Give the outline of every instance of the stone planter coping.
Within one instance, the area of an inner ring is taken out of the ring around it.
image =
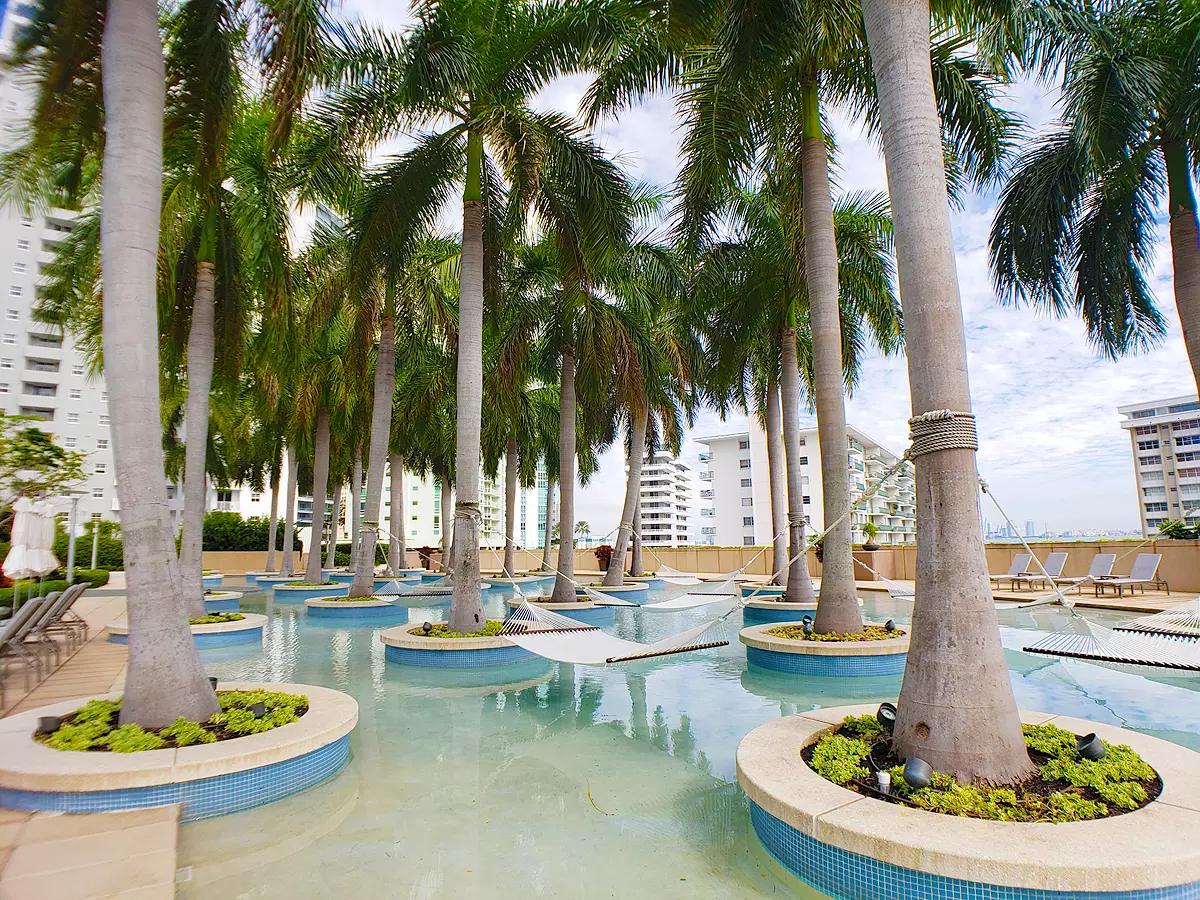
[[[353,609],[387,607],[394,607],[394,600],[368,597],[356,600],[329,600],[317,598],[311,598],[304,601],[306,607],[333,609]]]
[[[199,625],[190,625],[192,635],[217,634],[254,630],[263,628],[267,622],[267,616],[259,614],[243,613],[244,618],[239,620]],[[121,636],[128,636],[128,624],[125,618],[107,625],[110,634]]]
[[[744,605],[751,608],[784,611],[795,611],[801,613],[815,612],[818,603],[786,602],[768,599],[750,599]],[[799,618],[803,618],[802,614]]]
[[[598,607],[591,601],[578,601],[576,602],[533,602],[529,604],[535,608],[558,612],[567,611],[590,610]],[[520,607],[524,601],[520,598],[514,597],[507,600],[507,606],[512,609]]]
[[[753,803],[772,816],[820,843],[903,869],[964,881],[1042,892],[1126,892],[1200,883],[1200,754],[1164,740],[1112,726],[1066,717],[1022,711],[1022,720],[1029,724],[1052,724],[1079,735],[1094,732],[1109,743],[1130,745],[1159,773],[1164,785],[1161,796],[1140,810],[1105,819],[1073,823],[1007,823],[934,813],[870,798],[827,781],[801,761],[800,751],[852,715],[874,714],[877,703],[816,710],[775,720],[751,731],[739,744],[736,760],[738,782]],[[1163,891],[1162,897],[1192,895]]]
[[[206,602],[221,601],[233,599],[239,599],[243,596],[243,592],[229,591],[217,591],[203,595]]]
[[[39,708],[0,720],[0,789],[54,793],[105,791],[180,783],[245,771],[292,759],[340,740],[356,726],[359,706],[352,696],[323,687],[299,684],[221,683],[218,690],[261,689],[308,696],[310,709],[299,720],[264,733],[208,744],[131,753],[61,751],[39,744],[32,737],[39,716],[64,715],[78,709],[90,699],[119,699],[120,693],[80,698]]]
[[[339,583],[316,585],[295,585],[284,582],[276,585],[274,589],[278,591],[290,592],[295,591],[325,591],[332,592],[348,590],[350,585]]]
[[[791,623],[768,623],[743,628],[739,634],[739,641],[749,647],[773,652],[826,657],[867,656],[889,656],[908,652],[909,634],[890,639],[870,641],[849,641],[845,642],[792,640],[768,635],[764,632]]]
[[[277,583],[282,584],[295,581],[303,580],[303,572],[295,575],[285,576],[275,574],[261,575],[256,577],[259,584],[266,583]]]
[[[454,639],[429,637],[409,633],[415,627],[412,623],[383,630],[380,636],[385,645],[409,650],[468,651],[511,648],[516,645],[502,637],[479,637]]]
[[[627,583],[614,586],[605,586],[599,583],[588,583],[585,587],[604,593],[609,593],[615,595],[625,593],[643,593],[648,592],[648,585],[644,583],[636,584],[631,584]],[[582,587],[576,587],[577,594],[583,592]]]

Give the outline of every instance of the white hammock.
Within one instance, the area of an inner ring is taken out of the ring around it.
[[[1168,635],[1119,632],[1084,619],[1087,634],[1056,633],[1048,635],[1035,643],[1024,648],[1025,652],[1134,666],[1187,670],[1200,672],[1200,641]]]
[[[742,574],[741,569],[730,575],[726,580],[716,585],[713,590],[692,591],[678,597],[655,603],[642,605],[642,610],[650,612],[670,612],[697,608],[738,599],[740,591],[734,583]]]
[[[624,607],[638,607],[640,605],[594,589],[586,585],[578,584],[588,598],[597,605],[603,606]]]
[[[1164,635],[1193,638],[1200,638],[1200,597],[1188,604],[1173,609],[1137,618],[1123,625],[1117,626],[1116,631]]]
[[[397,596],[407,594],[412,592],[414,586],[402,584],[396,580],[392,580],[377,590],[373,592],[373,595],[379,597],[386,597]]]
[[[499,633],[514,644],[532,653],[554,661],[585,665],[605,665],[727,645],[729,641],[697,642],[699,636],[715,624],[715,620],[651,644],[645,644],[618,638],[599,629],[549,610],[539,610],[525,602],[513,612]]]
[[[704,582],[693,574],[684,573],[660,562],[655,576],[666,582],[678,585],[689,586],[698,585]]]

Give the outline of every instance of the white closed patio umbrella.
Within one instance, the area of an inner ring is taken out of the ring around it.
[[[59,563],[52,553],[54,534],[54,508],[46,501],[34,502],[22,497],[14,506],[15,516],[12,531],[12,546],[0,569],[5,576],[13,580],[42,576],[58,568]],[[14,612],[17,598],[14,591]]]

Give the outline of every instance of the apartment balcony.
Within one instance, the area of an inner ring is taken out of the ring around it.
[[[713,508],[705,507],[700,509],[700,516],[710,518],[715,517],[715,511]]]
[[[701,462],[709,462],[712,458],[711,453],[705,452],[704,453],[700,453],[698,457]]]
[[[23,396],[37,398],[41,402],[56,398],[57,394],[57,386],[52,384],[24,382],[22,389]]]
[[[713,473],[710,471],[702,471],[698,474],[701,481],[712,481],[714,477]]]
[[[46,421],[53,421],[55,416],[54,409],[41,406],[20,406],[17,413],[21,416]]]
[[[712,499],[714,495],[714,490],[710,489],[700,491],[700,497],[703,499]]]

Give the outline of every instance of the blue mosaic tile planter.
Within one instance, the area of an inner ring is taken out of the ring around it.
[[[205,610],[210,613],[223,612],[237,612],[240,608],[240,598],[236,597],[213,600],[205,599]]]
[[[326,580],[335,582],[339,584],[351,584],[354,580],[354,573],[325,573],[324,576]]]
[[[776,818],[751,801],[751,823],[761,843],[778,862],[807,884],[837,900],[1200,900],[1200,883],[1131,891],[1105,892],[1087,891],[1081,892],[1020,888],[965,881],[899,867],[822,843]]]
[[[901,653],[882,656],[817,656],[783,653],[751,647],[747,647],[747,659],[750,665],[763,669],[801,675],[827,677],[872,677],[903,674],[907,653]]]
[[[307,618],[328,621],[358,621],[368,623],[390,620],[407,620],[408,608],[389,605],[362,607],[347,606],[345,603],[335,606],[306,606]]]
[[[106,791],[66,792],[58,793],[0,789],[0,806],[20,810],[71,813],[89,813],[136,809],[176,803],[182,804],[180,822],[190,822],[229,814],[261,806],[315,786],[338,772],[349,759],[349,734],[333,742],[303,755],[259,768],[181,783]]]
[[[421,580],[421,583],[425,583],[438,582],[445,578],[445,573],[439,572],[433,572],[427,571],[419,576]]]
[[[632,578],[632,583],[643,584],[650,590],[658,590],[665,587],[665,581],[660,578]]]
[[[608,594],[613,597],[635,603],[642,603],[647,601],[649,593],[649,587],[644,584],[639,583],[634,585],[626,584],[620,586],[620,591],[605,587],[599,584],[589,584],[588,587],[595,591]],[[591,598],[582,588],[577,588],[576,595],[581,598]]]
[[[278,604],[297,604],[309,599],[317,599],[347,595],[349,591],[348,585],[339,585],[304,588],[294,588],[280,589],[283,585],[275,585],[272,592],[274,601]]]
[[[756,598],[773,598],[782,596],[786,590],[785,586],[774,585],[770,586],[761,586],[743,584],[741,587],[741,594],[744,598],[752,595]]]
[[[192,637],[195,645],[199,649],[208,649],[239,646],[248,644],[261,643],[263,638],[263,626],[259,624],[249,626],[244,629],[207,633],[193,633]],[[117,634],[109,633],[108,642],[119,644],[128,644],[128,634]]]
[[[202,584],[205,589],[220,587],[223,581],[223,575],[202,576]]]
[[[399,664],[427,668],[482,668],[528,662],[535,659],[536,655],[516,646],[473,650],[461,650],[455,651],[412,649],[386,645],[385,650],[385,660]]]
[[[792,610],[784,609],[776,610],[745,606],[743,610],[743,620],[746,625],[763,624],[774,624],[788,622],[800,622],[805,615],[814,616],[816,610]]]

